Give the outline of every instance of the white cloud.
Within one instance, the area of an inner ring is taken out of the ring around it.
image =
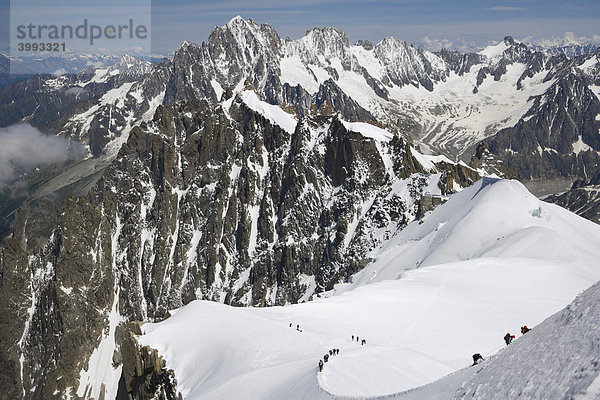
[[[74,95],[76,96],[80,94],[85,93],[85,89],[81,87],[77,86],[76,87],[72,87],[66,90],[65,93],[68,95]]]
[[[81,144],[77,142],[71,142],[61,137],[45,135],[29,124],[19,124],[5,128],[0,128],[0,188],[13,183],[22,174],[40,166],[76,159],[84,156],[84,150]]]
[[[52,73],[53,76],[58,77],[67,73],[66,69],[62,68],[58,69]]]
[[[86,62],[86,66],[99,67],[100,67],[104,65],[101,61],[95,61],[87,60]]]
[[[434,39],[430,38],[426,35],[421,41],[422,46],[426,49],[430,51],[435,51],[439,50],[443,48],[453,48],[454,46],[453,42],[447,39]]]
[[[529,38],[528,42],[536,44],[545,47],[562,46],[566,46],[579,44],[596,43],[600,43],[600,35],[582,36],[578,36],[573,33],[574,32],[566,31],[563,36],[554,37],[550,38],[545,38],[541,39]]]

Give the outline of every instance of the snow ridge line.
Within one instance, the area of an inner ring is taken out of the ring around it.
[[[415,392],[427,386],[432,384],[438,381],[431,382],[430,383],[403,391],[388,394],[373,396],[338,396],[329,392],[328,390],[324,388],[321,382],[320,375],[317,375],[318,388],[333,399],[340,400],[377,400],[398,398],[399,396],[403,396],[413,392]],[[451,373],[438,380],[440,380],[448,378],[463,372],[473,366],[469,366]],[[478,367],[474,373],[479,373],[489,361],[479,364],[475,367]],[[489,359],[495,358],[494,356]]]
[[[317,375],[318,389],[333,399],[340,400],[378,400],[399,398],[399,397],[414,393],[428,386],[440,381],[445,380],[454,376],[461,374],[470,369],[474,370],[473,371],[472,375],[478,374],[481,371],[493,360],[498,357],[507,346],[499,346],[499,348],[494,350],[495,354],[491,355],[486,355],[485,361],[474,366],[470,365],[455,371],[435,381],[416,387],[406,390],[382,395],[372,396],[338,396],[328,391],[322,384],[321,379],[319,374]],[[597,385],[600,381],[600,375],[594,383]],[[457,388],[457,392],[462,387],[462,384]],[[583,398],[580,400],[587,399],[588,398]]]

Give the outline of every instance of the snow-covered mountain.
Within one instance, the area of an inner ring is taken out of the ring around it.
[[[440,278],[466,291],[462,273],[473,283],[491,276],[501,284],[507,270],[541,282],[533,309],[509,310],[531,326],[563,306],[579,291],[598,279],[591,259],[597,259],[597,226],[537,200],[517,183],[482,183],[474,189],[468,186],[491,172],[531,179],[588,177],[598,169],[599,134],[598,54],[573,58],[548,56],[508,37],[478,53],[428,52],[390,37],[375,45],[365,41],[352,46],[343,32],[333,28],[312,29],[300,40],[281,39],[271,27],[236,17],[198,45],[185,41],[170,59],[154,64],[126,56],[110,67],[91,68],[75,75],[39,76],[0,89],[0,126],[26,122],[45,132],[83,143],[88,157],[75,163],[49,167],[29,177],[23,197],[7,212],[13,220],[0,246],[0,398],[79,398],[150,397],[161,391],[170,399],[174,396],[175,379],[191,393],[193,381],[180,370],[171,373],[160,356],[173,363],[166,348],[143,348],[134,338],[140,333],[138,321],[156,322],[197,299],[239,306],[269,306],[264,310],[242,310],[211,304],[224,313],[283,313],[280,318],[289,320],[294,309],[313,327],[320,317],[303,314],[325,307],[344,309],[345,298],[360,312],[348,319],[365,326],[368,314],[362,301],[372,310],[381,302],[378,291],[393,305],[405,308],[397,292],[412,292],[424,311],[438,300],[413,288],[410,276],[446,297]],[[378,384],[367,387],[351,386],[353,391],[393,392],[427,382],[459,368],[472,350],[465,344],[458,353],[430,354],[424,347],[435,349],[438,338],[420,330],[432,325],[406,308],[402,325],[385,325],[389,333],[378,333],[377,324],[354,333],[392,344],[393,352],[385,356],[385,345],[374,352],[393,364],[399,355],[427,367],[423,373],[404,370],[403,380],[385,381],[384,374],[372,377]],[[339,321],[339,329],[323,331],[298,348],[311,355],[317,344],[333,343],[349,325]],[[411,348],[394,348],[407,325],[430,339],[420,342],[409,332]],[[327,372],[321,386],[339,395],[349,386]],[[492,351],[492,330],[479,331],[483,336],[478,352]],[[503,313],[490,327],[507,329],[518,321]],[[214,376],[215,395],[228,388],[225,370]],[[312,372],[295,378],[319,391]],[[453,157],[468,157],[470,148],[477,151],[470,165]],[[502,308],[499,292],[486,305]],[[246,358],[235,367],[244,375]],[[283,368],[298,373],[290,360]],[[392,315],[391,305],[384,305],[385,316]],[[460,192],[434,213],[427,213]],[[306,303],[281,309],[272,306]],[[256,321],[257,332],[268,326]],[[256,387],[258,394],[273,387]],[[12,197],[9,189],[0,200]]]
[[[581,44],[576,44],[556,45],[548,47],[533,47],[540,50],[551,56],[558,55],[564,55],[569,58],[573,58],[585,55],[594,54],[600,47],[597,43],[585,43]]]
[[[134,128],[112,162],[86,183],[88,189],[59,201],[42,198],[21,208],[3,245],[0,263],[4,285],[0,289],[0,302],[11,305],[1,311],[0,335],[5,338],[0,352],[13,363],[3,371],[14,383],[8,397],[23,393],[41,397],[74,395],[97,398],[103,390],[112,395],[122,373],[128,372],[133,351],[125,351],[128,336],[126,321],[159,321],[169,311],[199,298],[241,306],[266,306],[305,301],[347,279],[371,260],[366,253],[382,245],[393,233],[444,200],[446,196],[479,180],[479,173],[463,164],[454,164],[445,157],[422,155],[398,135],[364,122],[349,122],[337,116],[316,115],[299,121],[295,115],[259,99],[254,90],[245,90],[214,107],[205,102],[181,102],[173,106],[160,106],[149,121]],[[41,381],[47,376],[63,376],[54,383]],[[53,351],[38,352],[40,346]]]
[[[97,75],[90,81],[78,80],[58,82],[51,80],[44,86],[54,88],[46,107],[37,109],[31,105],[31,98],[14,88],[6,89],[3,112],[5,124],[23,119],[81,141],[98,157],[107,147],[117,147],[125,141],[118,138],[140,120],[149,120],[157,104],[173,104],[177,101],[208,100],[212,105],[251,84],[264,101],[294,109],[298,116],[336,111],[348,120],[377,121],[391,130],[410,137],[422,146],[450,157],[468,159],[483,139],[490,138],[490,151],[519,173],[521,179],[530,179],[583,176],[595,172],[600,147],[597,140],[600,121],[595,118],[600,112],[597,83],[585,68],[597,57],[593,53],[569,59],[563,56],[549,56],[509,37],[477,53],[465,54],[446,51],[432,53],[393,38],[387,38],[375,45],[368,42],[352,45],[343,31],[333,28],[311,29],[302,39],[281,39],[272,27],[237,17],[214,30],[206,42],[199,45],[186,42],[176,51],[171,59],[157,64],[139,80],[125,79],[109,85],[89,85],[100,79]],[[91,90],[94,101],[66,100],[60,89]],[[30,84],[22,83],[24,93],[39,91]],[[506,128],[508,133],[495,140],[495,134]],[[541,134],[550,131],[550,141]]]
[[[536,328],[489,362],[464,385],[463,394],[480,398],[513,398],[525,375],[529,377],[529,398],[557,398],[549,393],[568,392],[566,385],[575,375],[562,374],[562,363],[570,359],[571,371],[581,370],[579,390],[587,387],[600,371],[593,362],[599,354],[590,348],[582,358],[570,357],[582,350],[578,346],[597,346],[596,313],[599,301],[591,294],[558,317],[536,325],[571,302],[578,293],[600,279],[600,269],[597,264],[600,227],[561,208],[538,200],[519,183],[487,178],[456,194],[421,221],[412,222],[372,255],[374,261],[353,277],[352,283],[338,285],[322,299],[292,306],[261,309],[241,309],[203,301],[192,302],[161,323],[144,325],[140,342],[158,350],[177,377],[177,389],[186,399],[273,398],[304,399],[404,397],[412,389],[429,383],[468,366],[474,353],[479,352],[487,359],[505,347],[502,338],[506,332],[518,333],[519,327],[526,324]],[[319,374],[316,363],[332,348],[340,348],[340,354],[331,357]],[[458,391],[458,386],[435,384],[438,390]],[[546,388],[545,384],[559,376],[564,380]],[[367,344],[351,340],[352,335],[366,339]],[[553,364],[538,362],[541,356]],[[462,372],[462,382],[469,380]]]
[[[72,51],[61,52],[60,55],[45,54],[29,55],[16,51],[12,51],[8,53],[0,52],[3,57],[10,59],[13,69],[13,73],[36,75],[41,73],[76,74],[92,66],[100,68],[111,65],[116,62],[124,56],[140,59],[142,58],[153,61],[160,61],[164,56],[157,54],[149,56],[140,48],[131,48],[129,54],[105,52],[94,52],[88,53]]]
[[[136,58],[126,54],[119,58],[109,65],[103,65],[92,67],[94,68],[89,67],[77,73],[82,81],[77,83],[84,87],[92,83],[105,83],[112,77],[118,76],[123,82],[138,80],[151,71],[151,63],[143,58]],[[90,78],[87,78],[87,75],[94,75]]]
[[[592,39],[583,37],[579,38],[569,31],[561,38],[549,39],[541,40],[536,43],[532,43],[531,46],[537,50],[542,51],[551,56],[558,55],[564,55],[569,58],[573,58],[584,55],[592,54],[596,52],[599,46],[595,37]]]

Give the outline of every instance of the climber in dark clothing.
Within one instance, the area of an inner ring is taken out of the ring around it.
[[[354,335],[352,335],[352,341],[354,341]]]
[[[505,340],[506,345],[509,345],[515,337],[516,336],[509,334],[511,333],[507,333],[504,337],[504,342]]]
[[[324,365],[322,360],[319,360],[318,369],[319,367],[319,372],[322,372],[323,368],[323,364]]]
[[[477,353],[472,356],[473,360],[473,366],[476,365],[484,360],[480,353]]]
[[[324,362],[327,362],[329,358],[329,356],[330,355],[326,354],[324,356]]]
[[[356,336],[356,341],[359,342],[359,338],[360,337]]]
[[[525,324],[525,326],[521,327],[521,333],[524,334],[530,331],[532,329],[528,328]]]
[[[365,345],[366,343],[366,341],[367,340],[363,339],[362,338],[361,345]]]

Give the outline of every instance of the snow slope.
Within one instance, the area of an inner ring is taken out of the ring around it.
[[[533,98],[546,92],[556,80],[547,78],[548,71],[544,70],[524,79],[518,84],[528,66],[521,62],[508,63],[505,73],[497,80],[488,73],[480,83],[481,70],[498,64],[511,44],[503,40],[482,50],[479,54],[486,57],[485,61],[472,66],[468,72],[459,74],[448,70],[448,64],[435,54],[423,50],[421,59],[410,46],[391,38],[385,39],[377,45],[375,50],[366,50],[361,46],[349,46],[346,52],[328,58],[309,41],[305,38],[287,43],[287,56],[281,59],[281,82],[294,86],[299,84],[313,95],[325,80],[332,78],[343,92],[380,120],[391,124],[407,119],[417,124],[410,135],[421,144],[441,152],[452,158],[456,158],[469,152],[470,147],[506,127],[514,126],[533,105]],[[432,87],[428,88],[418,83],[418,77],[429,75],[422,63],[425,58],[431,63]],[[386,97],[382,98],[369,84],[363,73],[363,69],[373,78],[386,90]],[[399,85],[389,81],[390,74],[403,76],[410,84]],[[297,54],[305,51],[314,55],[303,58]]]
[[[572,213],[558,206],[541,201],[527,191],[523,185],[516,181],[505,181],[492,178],[485,178],[468,189],[453,195],[452,200],[442,205],[421,222],[411,224],[392,238],[384,247],[371,255],[376,260],[354,276],[352,285],[339,285],[337,291],[341,292],[373,282],[400,278],[404,270],[445,263],[487,258],[512,260],[518,258],[541,262],[551,265],[577,265],[581,270],[581,276],[592,284],[597,273],[595,262],[598,252],[594,248],[600,241],[597,225],[579,217],[575,218]]]
[[[454,398],[505,399],[520,397],[530,399],[562,399],[591,400],[600,398],[600,283],[597,283],[579,296],[572,304],[546,320],[537,327],[512,344],[466,383]]]
[[[450,155],[460,155],[470,146],[506,127],[514,126],[519,120],[533,105],[533,97],[542,94],[553,84],[554,80],[543,81],[548,71],[543,71],[522,81],[522,89],[517,89],[517,82],[526,69],[526,65],[516,63],[508,66],[506,74],[497,82],[491,75],[485,78],[475,94],[472,89],[477,86],[478,71],[487,64],[480,64],[472,67],[470,71],[461,76],[451,72],[446,81],[436,83],[431,92],[422,87],[417,88],[413,86],[395,87],[390,90],[390,98],[398,102],[404,112],[421,125],[417,138],[428,146],[446,151]],[[376,109],[369,107],[370,111],[379,118],[385,119],[384,115],[378,114]],[[386,112],[393,112],[392,106]],[[370,104],[360,104],[366,107]]]
[[[459,387],[475,369],[460,370],[470,364],[472,353],[479,352],[487,358],[504,347],[502,338],[507,331],[516,333],[522,324],[534,326],[569,303],[578,293],[600,279],[600,271],[596,261],[600,252],[600,227],[556,206],[540,202],[518,182],[486,179],[457,194],[419,222],[415,222],[399,233],[374,256],[375,261],[355,276],[351,284],[337,286],[334,296],[291,306],[259,309],[239,308],[203,301],[192,302],[161,323],[144,325],[144,335],[139,338],[141,343],[158,349],[177,376],[180,390],[186,399],[226,399],[242,397],[248,399],[322,399],[341,396],[370,397],[398,393],[424,385],[457,371],[444,380],[452,387]],[[434,398],[449,387],[439,383],[398,395],[402,398],[418,398],[419,394]],[[339,348],[341,352],[327,363],[322,373],[316,373],[317,361],[331,348]],[[351,334],[366,338],[367,344],[363,346],[351,340]]]
[[[387,142],[392,140],[393,136],[394,135],[386,130],[370,124],[362,122],[352,122],[342,121],[343,125],[347,130],[356,132],[361,133],[364,137],[368,137],[374,139],[378,141],[383,141]]]
[[[294,132],[297,122],[294,116],[287,113],[278,106],[267,103],[259,99],[255,92],[251,90],[244,90],[241,94],[242,101],[252,110],[262,115],[274,125],[278,125],[283,129],[290,134]]]

